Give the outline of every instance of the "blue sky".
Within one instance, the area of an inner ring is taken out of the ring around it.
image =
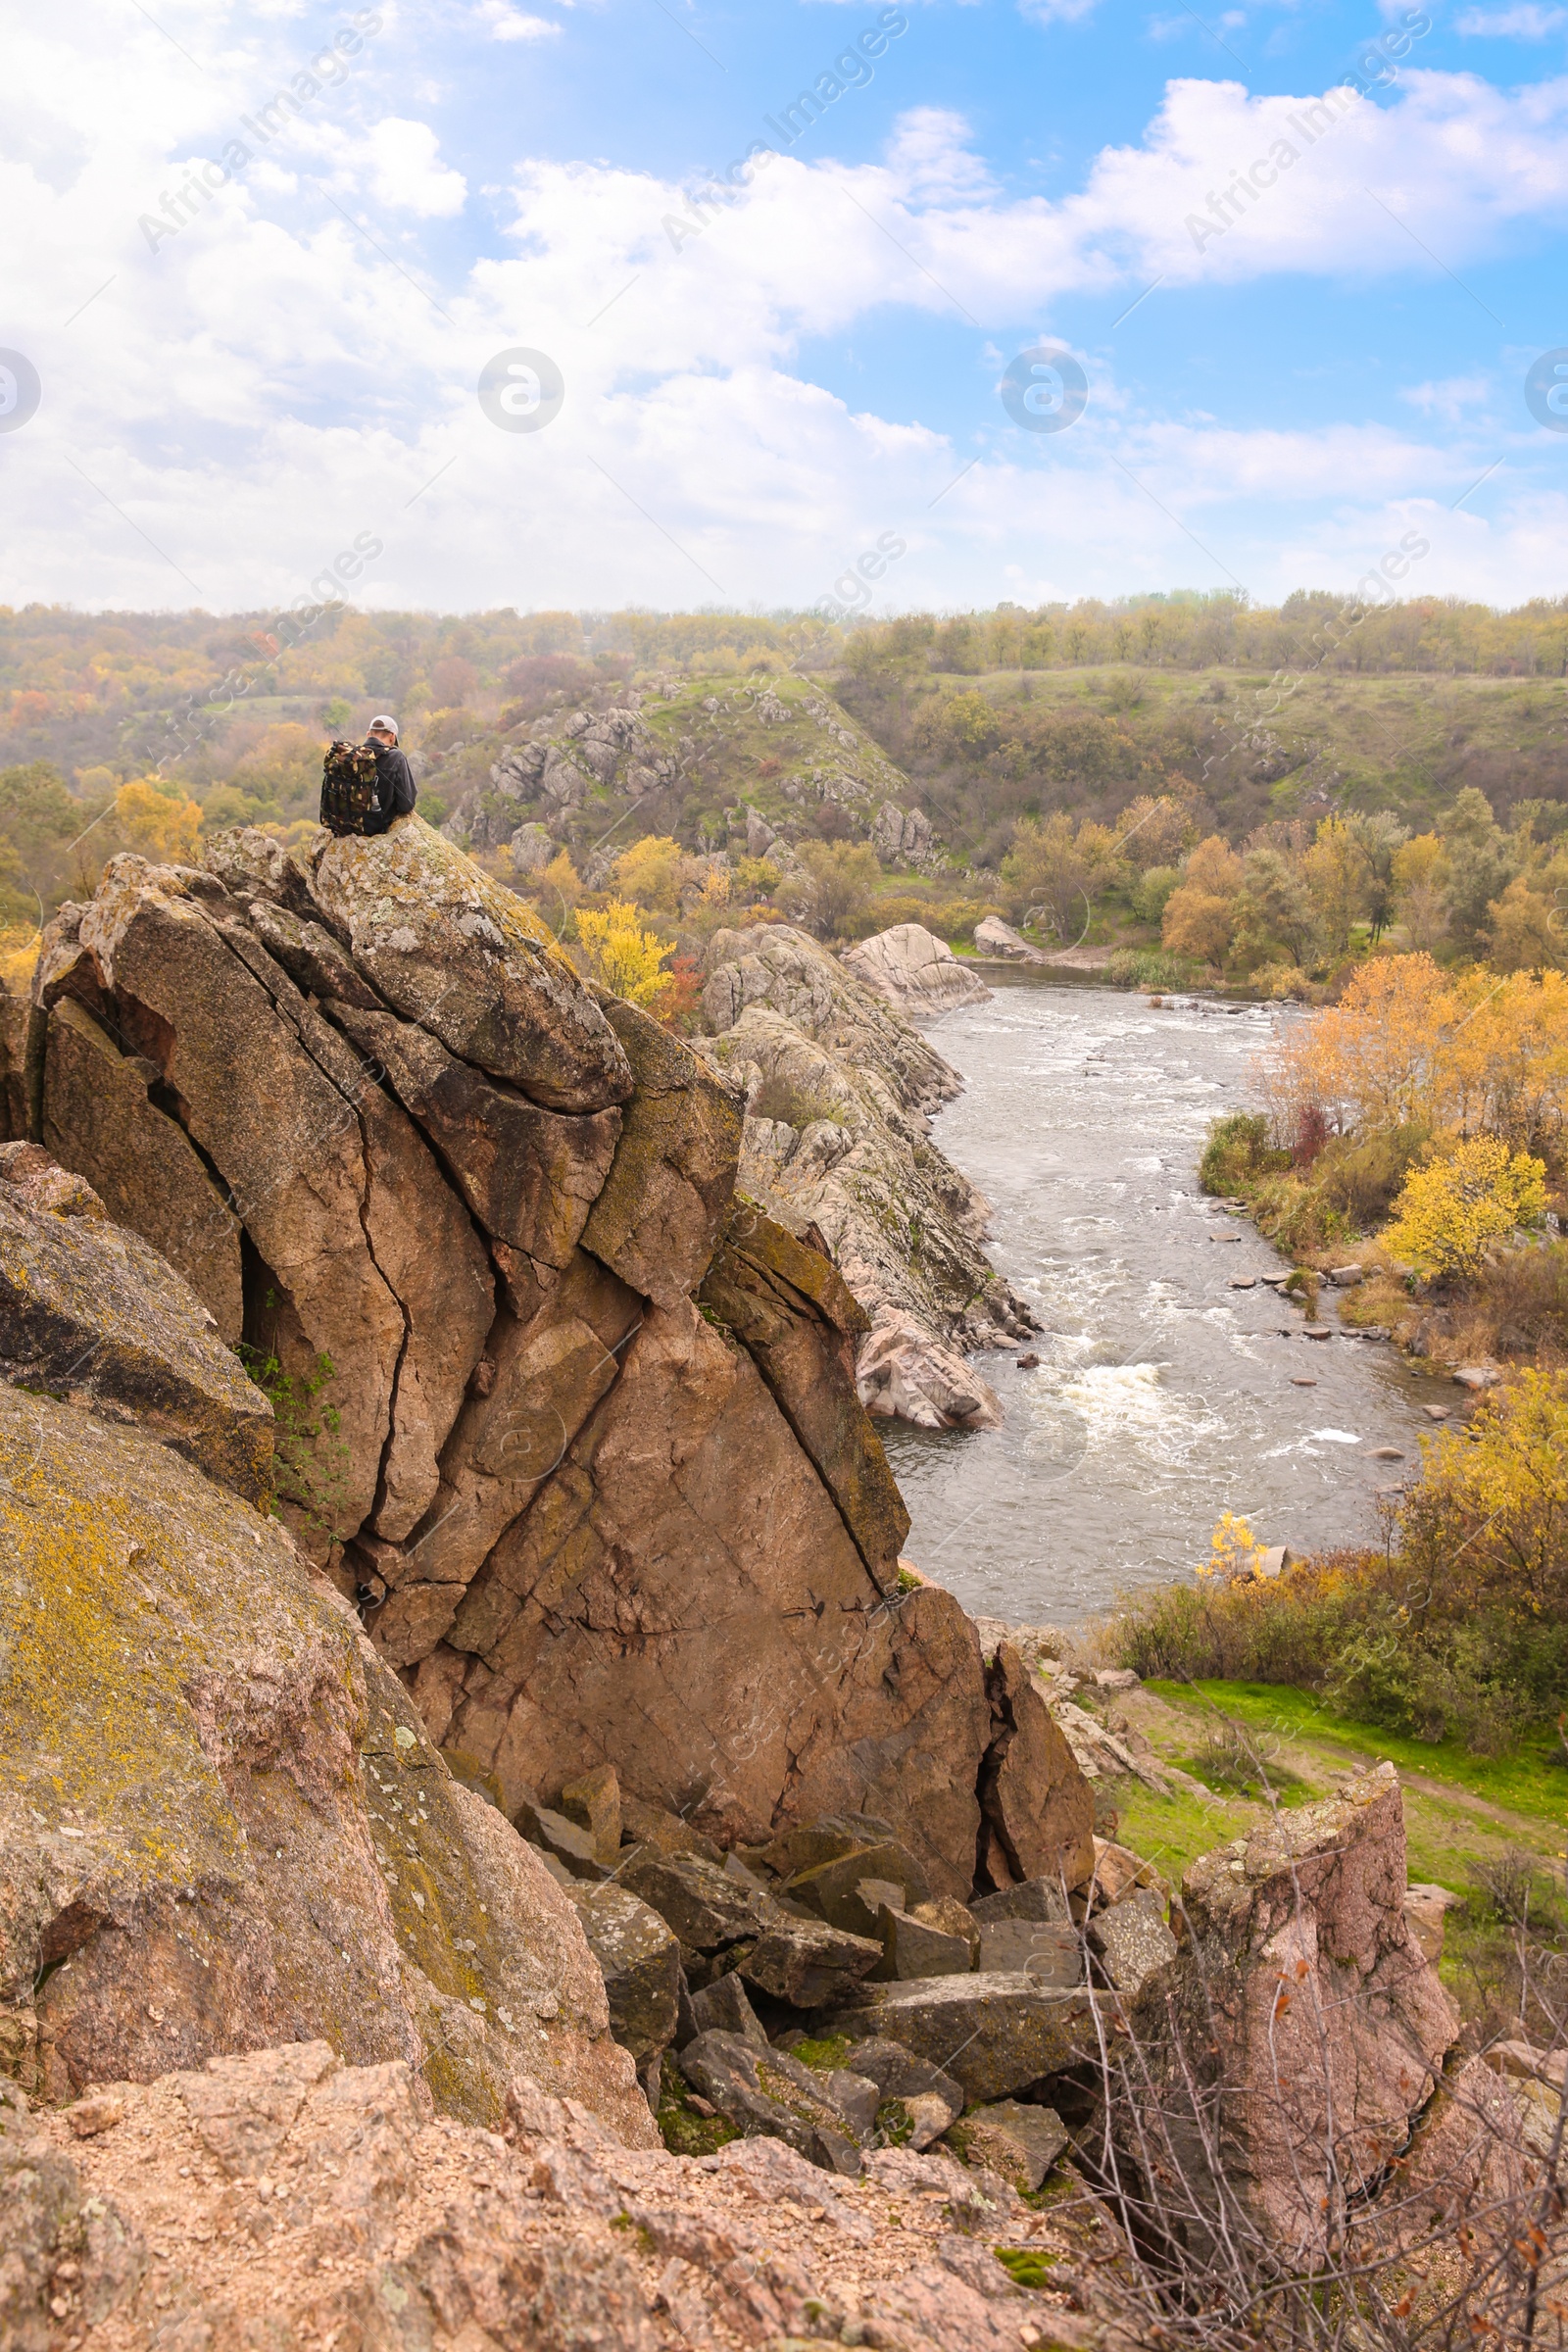
[[[0,341],[38,373],[38,411],[0,439],[6,511],[0,597],[227,609],[289,601],[358,537],[378,543],[353,591],[375,606],[810,604],[881,534],[904,543],[877,591],[881,610],[1238,583],[1265,602],[1299,584],[1348,587],[1404,545],[1398,589],[1511,601],[1565,591],[1568,438],[1529,413],[1525,370],[1568,339],[1564,277],[1568,10],[1540,0],[1472,0],[1462,7],[1129,4],[1129,0],[453,0],[421,9],[84,0],[16,35],[0,187],[16,244]],[[1065,431],[1024,429],[998,396],[1009,361],[1046,343],[1083,371],[1088,405]],[[536,353],[563,396],[540,429],[498,429],[475,389],[487,361]],[[792,141],[767,124],[848,54],[841,93]],[[725,205],[691,202],[756,141],[773,144]],[[1325,100],[1360,63],[1367,94]]]

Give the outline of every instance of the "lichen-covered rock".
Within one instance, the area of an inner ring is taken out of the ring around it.
[[[631,2061],[611,2039],[604,1988],[567,1899],[499,1813],[452,1780],[398,1682],[379,1666],[347,1607],[304,1571],[286,1535],[146,1435],[111,1427],[51,1399],[0,1387],[0,1636],[8,1665],[0,1772],[0,2046],[7,2070],[55,2099],[289,2037],[323,2037],[358,2065],[402,2058],[420,2069],[441,2108],[498,2127],[511,2075],[525,2069],[586,2099],[631,2135],[648,2127]]]
[[[679,2064],[684,2078],[728,2121],[748,2136],[760,2133],[780,2139],[825,2171],[853,2176],[861,2171],[858,2132],[843,2106],[830,2095],[829,2082],[781,2050],[763,2050],[739,2035],[711,2032],[701,2034],[681,2052]]]
[[[1100,2044],[1089,1992],[1042,1988],[1018,1972],[945,1976],[916,1982],[863,1984],[853,2000],[827,2016],[822,2031],[859,2038],[891,2039],[953,2076],[974,2102],[1005,2098],[1045,2076],[1099,2057]]]
[[[1087,1932],[1088,1941],[1109,1985],[1128,1996],[1135,1996],[1148,1979],[1176,1956],[1177,1944],[1164,1918],[1164,1903],[1152,1889],[1138,1888],[1091,1919]]]
[[[273,1444],[272,1408],[217,1337],[206,1309],[171,1266],[139,1238],[99,1214],[64,1216],[25,1205],[23,1189],[0,1178],[0,1377],[33,1391],[91,1406],[108,1417],[138,1423],[252,1503],[264,1503],[270,1495]],[[8,1152],[45,1156],[37,1147],[8,1146]]]
[[[605,1980],[612,2031],[617,2043],[630,2052],[638,2066],[670,2043],[676,2033],[680,1957],[679,1940],[651,1907],[617,1883],[593,1884],[575,1884],[570,1892],[591,1950]]]
[[[355,960],[394,1010],[428,1030],[455,1054],[553,1109],[589,1113],[625,1101],[632,1091],[631,1071],[612,1029],[550,933],[521,902],[415,815],[400,820],[385,834],[369,838],[323,838],[313,863],[312,894],[349,938]]]

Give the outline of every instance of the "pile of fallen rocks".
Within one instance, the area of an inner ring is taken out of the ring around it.
[[[736,2135],[778,2137],[820,2168],[854,2177],[876,2146],[976,2148],[999,2174],[1033,2191],[1069,2141],[1052,2102],[1054,2080],[1097,2054],[1094,1984],[1129,1997],[1176,1951],[1158,1874],[1126,1849],[1096,1838],[1087,1878],[1038,1877],[972,1899],[931,1894],[923,1869],[887,1822],[864,1814],[827,1815],[759,1845],[725,1851],[675,1814],[622,1795],[611,1766],[566,1785],[555,1806],[525,1800],[516,1823],[572,1898],[605,1980],[613,2035],[631,2053],[668,2147],[686,2154],[713,2151]]]

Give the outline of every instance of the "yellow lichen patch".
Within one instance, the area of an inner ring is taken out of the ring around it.
[[[0,1787],[31,1806],[52,1832],[77,1831],[85,1864],[96,1833],[112,1833],[115,1871],[176,1884],[242,1866],[244,1839],[213,1759],[204,1753],[190,1692],[214,1652],[227,1654],[244,1620],[246,1588],[268,1586],[271,1638],[304,1644],[311,1637],[288,1609],[288,1585],[306,1591],[281,1533],[138,1432],[111,1430],[43,1396],[0,1389],[0,1528],[5,1538],[0,1605],[7,1658],[7,1736],[0,1749]]]

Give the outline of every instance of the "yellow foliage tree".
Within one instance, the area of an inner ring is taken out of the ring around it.
[[[1427,1446],[1423,1475],[1400,1513],[1402,1546],[1408,1559],[1428,1573],[1431,1587],[1455,1616],[1495,1592],[1534,1616],[1559,1619],[1568,1599],[1568,1372],[1527,1367],[1482,1406],[1464,1433],[1446,1432]]]
[[[670,837],[650,836],[634,844],[619,857],[614,865],[614,878],[625,898],[646,908],[661,912],[675,911],[683,853],[678,842]]]
[[[155,861],[187,864],[195,859],[203,813],[200,804],[177,795],[172,796],[152,779],[135,779],[120,787],[115,800],[115,814],[119,829],[131,847]]]
[[[1246,1517],[1227,1510],[1221,1515],[1212,1533],[1210,1559],[1199,1567],[1199,1576],[1228,1578],[1254,1573],[1258,1556],[1263,1548]]]
[[[1314,844],[1303,860],[1303,871],[1310,896],[1331,948],[1341,954],[1348,947],[1353,922],[1364,909],[1369,876],[1368,862],[1352,826],[1340,817],[1327,817],[1320,822]]]
[[[1475,1271],[1489,1244],[1544,1215],[1546,1198],[1544,1162],[1527,1153],[1512,1153],[1495,1138],[1481,1136],[1457,1142],[1449,1152],[1411,1172],[1395,1205],[1395,1218],[1383,1238],[1394,1256],[1428,1274],[1463,1274]]]
[[[575,920],[578,945],[589,973],[611,992],[635,1004],[649,1005],[659,999],[669,985],[669,975],[662,968],[670,950],[640,923],[636,906],[626,901],[612,901],[602,910],[579,908]]]

